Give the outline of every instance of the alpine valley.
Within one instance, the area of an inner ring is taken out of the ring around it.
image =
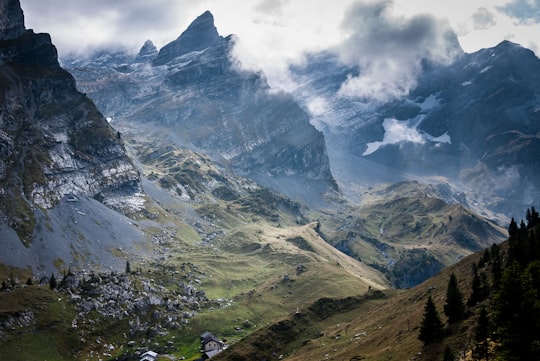
[[[306,62],[289,67],[296,86],[291,92],[270,87],[263,73],[243,70],[232,54],[237,37],[220,35],[209,10],[198,17],[177,38],[158,50],[148,39],[136,55],[120,49],[103,49],[86,56],[71,54],[60,59],[49,35],[26,30],[19,0],[0,1],[0,277],[0,353],[5,360],[140,360],[144,359],[197,360],[209,357],[225,360],[441,360],[445,347],[464,360],[472,360],[479,352],[471,338],[480,309],[499,303],[497,262],[516,257],[515,240],[530,240],[530,262],[535,257],[538,214],[531,206],[540,202],[540,60],[531,51],[509,41],[468,55],[453,37],[454,60],[447,65],[424,61],[416,85],[408,94],[382,101],[347,97],[338,91],[345,80],[364,71],[347,65],[332,50],[307,55]],[[442,337],[430,343],[418,337],[425,300],[446,308],[444,290],[452,274],[469,302],[457,323],[450,315]],[[527,224],[520,224],[521,236],[508,241],[507,224],[526,213]],[[486,356],[493,356],[498,342],[492,337]],[[324,111],[313,112],[313,102],[324,103]],[[412,136],[395,138],[395,128]]]

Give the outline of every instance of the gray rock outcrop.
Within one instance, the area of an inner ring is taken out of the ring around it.
[[[207,48],[213,45],[217,42],[222,39],[217,30],[214,24],[214,19],[212,14],[208,11],[206,11],[191,23],[189,27],[174,41],[164,46],[159,52],[158,56],[154,61],[154,65],[163,65],[177,57],[178,57],[193,51],[199,51]]]
[[[158,52],[158,50],[152,41],[148,39],[143,45],[140,50],[136,57],[135,61],[139,62],[143,62],[150,61],[157,56]]]
[[[15,39],[19,37],[24,33],[25,29],[23,12],[20,6],[19,0],[4,0],[0,2],[0,40],[10,40]]]

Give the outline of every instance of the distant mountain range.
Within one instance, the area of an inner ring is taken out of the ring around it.
[[[87,58],[71,56],[59,61],[49,35],[26,30],[19,0],[0,2],[0,280],[0,353],[11,359],[80,359],[109,358],[136,359],[150,347],[178,358],[196,359],[200,353],[199,334],[214,329],[238,344],[229,355],[315,359],[330,352],[340,359],[380,358],[380,353],[357,344],[380,348],[375,339],[384,340],[384,357],[408,359],[421,349],[416,333],[422,302],[431,291],[440,307],[448,265],[464,262],[454,268],[463,285],[473,278],[471,253],[504,240],[507,232],[488,218],[504,220],[518,207],[538,199],[538,59],[529,51],[509,42],[474,54],[463,54],[451,65],[424,64],[417,86],[409,95],[383,103],[342,97],[337,90],[344,79],[363,70],[344,66],[333,52],[311,54],[306,66],[290,68],[299,86],[292,94],[270,88],[263,74],[241,70],[231,57],[235,36],[220,37],[210,12],[203,13],[176,39],[159,50],[148,40],[137,54],[105,49]],[[470,326],[454,340],[462,351],[466,336],[473,332]],[[442,275],[408,292],[390,289],[414,287],[440,271]],[[312,101],[324,102],[326,111],[310,114]],[[344,353],[337,353],[337,344],[348,343]]]
[[[231,50],[234,45],[234,36],[223,37],[218,34],[211,12],[206,12],[200,16],[176,39],[157,51],[151,42],[147,41],[136,56],[118,52],[104,52],[96,54],[87,61],[74,56],[63,59],[64,66],[76,77],[79,88],[95,100],[97,105],[107,116],[132,123],[145,124],[163,132],[166,141],[190,147],[208,154],[220,164],[289,195],[316,202],[322,200],[323,193],[337,189],[331,173],[323,135],[310,124],[308,115],[289,94],[271,89],[262,74],[240,70],[232,59]]]
[[[334,176],[343,191],[352,198],[360,196],[365,187],[384,181],[391,182],[403,179],[417,179],[429,182],[435,177],[444,177],[441,181],[450,183],[456,191],[466,194],[466,206],[488,215],[492,212],[504,219],[540,201],[540,164],[537,156],[540,152],[540,60],[531,51],[511,42],[505,41],[495,47],[470,54],[462,53],[451,65],[441,65],[424,61],[416,86],[408,95],[383,101],[348,98],[339,95],[340,86],[349,77],[361,73],[362,69],[348,67],[341,63],[337,54],[328,52],[309,55],[305,66],[291,67],[299,86],[294,93],[297,100],[307,109],[312,101],[324,102],[327,111],[315,115],[314,120],[325,135]]]
[[[212,13],[204,12],[179,37],[159,50],[148,39],[136,55],[121,51],[99,51],[89,58],[73,56],[62,59],[62,65],[76,77],[79,93],[71,76],[58,65],[55,49],[47,35],[25,31],[22,16],[22,33],[15,39],[2,41],[5,78],[17,73],[26,88],[17,93],[20,99],[6,98],[5,105],[22,103],[23,93],[40,94],[29,107],[22,108],[28,115],[2,127],[4,155],[2,166],[3,194],[9,200],[3,210],[9,227],[17,231],[19,238],[30,240],[39,222],[32,207],[51,208],[62,204],[71,197],[89,196],[125,213],[147,212],[139,174],[125,153],[122,134],[128,134],[134,150],[138,140],[154,138],[156,150],[173,145],[206,154],[221,167],[245,176],[317,208],[337,199],[338,186],[346,201],[361,205],[372,196],[367,194],[374,185],[409,180],[439,184],[446,191],[433,195],[450,204],[459,203],[489,218],[504,221],[513,211],[537,199],[539,173],[535,150],[538,144],[538,86],[535,80],[540,61],[529,51],[509,42],[472,54],[461,54],[451,66],[425,63],[417,87],[407,96],[386,102],[371,102],[339,96],[338,89],[346,78],[363,70],[347,67],[331,52],[310,55],[306,66],[290,68],[299,86],[293,94],[270,89],[263,74],[240,70],[231,57],[235,36],[221,37],[215,27]],[[167,187],[186,195],[193,193],[182,177],[178,183],[157,177]],[[328,110],[310,119],[308,108],[312,99],[324,99]],[[347,249],[356,257],[357,241],[346,236]],[[118,130],[113,130],[88,97],[92,99]],[[141,238],[126,220],[120,228]],[[474,251],[487,240],[477,240],[466,252]],[[343,239],[332,241],[341,247]],[[85,237],[94,238],[90,230]]]
[[[344,65],[336,53],[329,51],[309,55],[303,66],[292,66],[290,70],[298,86],[291,94],[269,89],[263,74],[243,71],[231,61],[230,49],[234,46],[235,36],[221,37],[216,30],[211,13],[206,12],[199,17],[176,39],[159,50],[148,40],[136,56],[120,51],[101,51],[88,58],[69,56],[61,61],[77,80],[78,87],[92,98],[100,109],[109,117],[150,124],[169,129],[170,141],[206,152],[219,162],[291,196],[312,202],[336,184],[349,201],[360,201],[365,190],[381,182],[390,183],[403,180],[418,180],[428,183],[448,183],[456,194],[461,192],[464,205],[490,218],[504,222],[511,216],[540,201],[540,172],[538,160],[540,117],[539,79],[540,61],[530,50],[506,41],[493,48],[469,54],[457,51],[456,61],[445,65],[424,61],[416,86],[408,95],[383,101],[346,97],[339,93],[340,86],[351,76],[361,75],[362,69]],[[308,108],[315,101],[323,102],[325,110],[311,115]],[[309,121],[321,131],[316,131]]]

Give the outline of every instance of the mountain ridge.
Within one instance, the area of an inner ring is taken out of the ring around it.
[[[10,29],[8,39],[0,40],[0,209],[2,228],[9,227],[15,232],[7,232],[4,241],[10,243],[9,248],[23,254],[35,241],[40,227],[45,227],[51,233],[62,239],[62,221],[49,223],[46,212],[71,199],[82,197],[94,198],[121,212],[127,213],[140,211],[144,200],[139,175],[127,155],[119,133],[112,129],[90,99],[76,89],[75,79],[59,65],[56,49],[48,34],[36,34],[31,30],[13,33]],[[3,6],[9,3],[10,12],[2,13],[2,23],[11,23],[3,17],[12,17],[16,7],[20,10],[19,1],[2,2]],[[35,248],[54,248],[54,235],[46,237],[41,233],[47,244],[34,245]],[[10,264],[30,258],[24,256],[10,259],[9,253],[3,253],[1,260]],[[24,27],[24,18],[15,15],[16,28]]]
[[[234,37],[217,37],[211,13],[204,13],[193,26],[208,30],[207,48],[194,48],[191,27],[175,40],[182,44],[163,65],[151,66],[157,49],[146,41],[138,55],[104,51],[88,61],[76,60],[70,63],[82,89],[96,99],[115,130],[86,95],[75,91],[75,79],[59,67],[50,38],[27,31],[21,37],[0,42],[0,55],[19,60],[0,64],[0,93],[7,101],[0,106],[0,193],[12,214],[0,219],[2,240],[0,310],[0,353],[9,358],[48,359],[138,358],[149,349],[193,359],[200,357],[199,334],[211,330],[234,342],[259,329],[277,319],[287,318],[272,327],[277,333],[259,339],[259,345],[272,346],[270,358],[292,357],[316,359],[325,350],[324,358],[361,359],[365,355],[328,347],[361,344],[375,357],[418,355],[419,345],[413,323],[419,321],[419,302],[426,298],[425,285],[434,294],[442,294],[441,279],[431,279],[411,291],[388,290],[391,281],[399,287],[411,287],[441,269],[490,242],[501,240],[501,228],[456,204],[469,202],[466,195],[440,177],[436,185],[409,181],[365,190],[359,207],[336,193],[324,135],[310,124],[309,116],[290,94],[270,89],[263,74],[239,71],[229,57]],[[436,96],[428,93],[413,104],[394,104],[385,112],[402,115],[405,121],[441,106]],[[266,182],[291,193],[324,198],[323,206],[310,208],[260,184]],[[18,234],[10,217],[34,228],[31,232]],[[388,147],[371,138],[375,156]],[[470,264],[453,267],[470,278]],[[23,234],[32,242],[20,243]],[[395,343],[406,347],[391,350]],[[383,343],[382,351],[372,349]]]
[[[494,47],[459,56],[450,65],[425,63],[410,94],[383,102],[376,102],[339,96],[339,86],[348,76],[361,74],[362,70],[346,66],[339,61],[338,55],[330,51],[308,56],[307,66],[292,66],[291,71],[299,86],[292,94],[308,110],[311,102],[324,102],[329,111],[313,115],[312,120],[325,135],[336,180],[349,199],[359,201],[366,187],[381,182],[394,182],[402,180],[420,180],[430,184],[430,178],[443,177],[456,188],[465,191],[469,205],[481,214],[490,214],[503,223],[512,215],[539,201],[537,164],[530,156],[536,149],[539,119],[538,88],[540,61],[533,52],[516,44],[506,41]],[[356,171],[363,168],[372,170],[368,172]],[[360,166],[352,169],[352,163]]]
[[[204,13],[197,17],[177,39],[167,44],[160,49],[158,54],[155,59],[152,60],[153,65],[164,65],[175,58],[194,51],[200,51],[212,46],[223,38],[219,35],[214,23],[214,18],[210,11],[205,11]]]
[[[211,155],[215,161],[261,183],[294,197],[307,191],[310,195],[304,201],[312,199],[320,203],[321,194],[335,191],[337,187],[332,177],[325,148],[324,136],[310,124],[308,115],[298,105],[289,94],[270,89],[263,74],[239,70],[231,58],[231,49],[234,45],[234,36],[221,37],[217,34],[211,13],[205,12],[198,18],[175,40],[164,46],[160,51],[163,55],[149,60],[153,66],[133,60],[124,61],[122,56],[117,59],[125,64],[115,63],[115,58],[111,57],[112,62],[106,68],[100,61],[108,57],[98,57],[83,64],[75,60],[65,59],[66,66],[76,77],[80,88],[92,97],[103,112],[113,118],[124,118],[134,122],[150,122],[165,129],[171,141],[183,146],[188,145],[194,149]],[[190,43],[196,30],[205,34],[203,41],[194,45]],[[280,186],[282,181],[289,182],[287,186]],[[121,64],[123,71],[117,71]]]

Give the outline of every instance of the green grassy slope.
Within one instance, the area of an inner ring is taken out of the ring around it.
[[[471,294],[472,273],[471,268],[473,263],[477,264],[482,256],[482,251],[464,259],[457,264],[444,270],[420,285],[410,290],[400,290],[370,291],[359,296],[347,298],[322,299],[256,332],[217,356],[215,360],[250,360],[254,356],[261,359],[298,361],[311,360],[363,360],[367,361],[384,360],[442,360],[442,355],[445,347],[450,347],[456,355],[462,352],[468,355],[476,321],[477,306],[469,307],[464,320],[450,326],[445,326],[447,337],[442,341],[426,347],[418,340],[419,328],[428,296],[432,297],[442,320],[447,322],[443,312],[448,281],[453,272],[457,277],[459,287],[466,300]]]

